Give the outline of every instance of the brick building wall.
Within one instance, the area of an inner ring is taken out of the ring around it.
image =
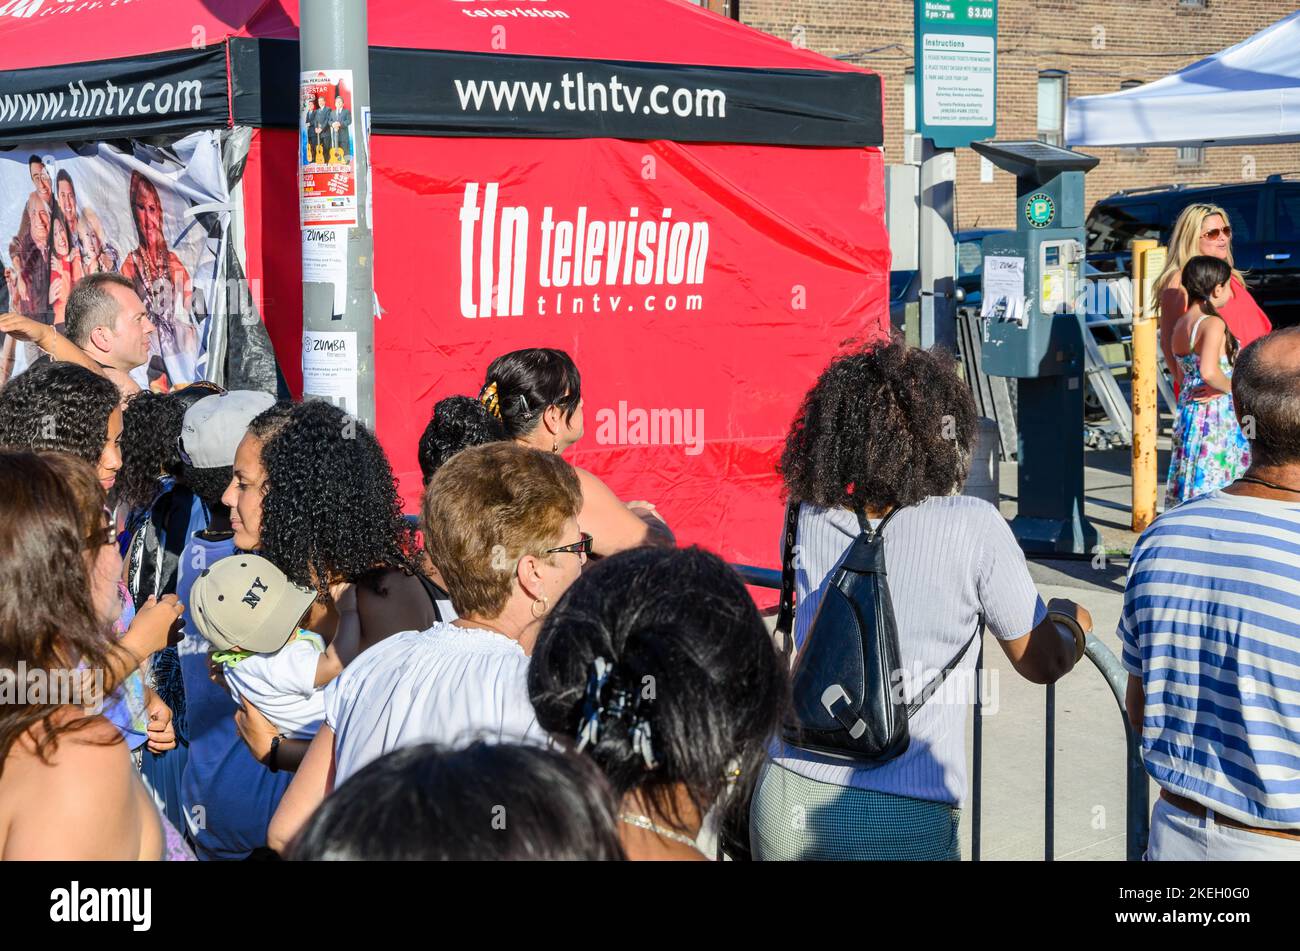
[[[1153,81],[1244,39],[1296,10],[1296,0],[1207,0],[1202,8],[1185,7],[1180,0],[999,0],[997,139],[1033,138],[1037,135],[1039,71],[1065,70],[1068,97],[1114,92],[1126,81]],[[741,22],[826,55],[842,58],[880,73],[885,89],[885,162],[903,162],[904,109],[902,88],[913,59],[913,0],[740,0]],[[1263,178],[1275,172],[1300,172],[1300,145],[1204,149],[1204,163],[1193,168],[1177,164],[1175,149],[1082,148],[1103,160],[1086,178],[1088,205],[1120,189],[1177,182],[1230,182]],[[980,158],[967,148],[957,151],[957,227],[1014,227],[1014,177],[998,169],[991,184],[980,182]],[[1206,116],[1207,131],[1215,117]]]

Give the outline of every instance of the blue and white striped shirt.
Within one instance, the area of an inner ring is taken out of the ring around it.
[[[1217,813],[1259,827],[1300,828],[1300,504],[1214,492],[1164,513],[1143,535],[1134,549],[1119,627],[1125,667],[1143,681],[1145,699],[1142,743],[1147,771],[1162,786],[1198,802]]]

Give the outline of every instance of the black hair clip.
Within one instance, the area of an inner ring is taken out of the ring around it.
[[[578,741],[577,751],[582,752],[589,743],[593,745],[599,742],[599,731],[601,715],[604,711],[601,695],[612,671],[612,665],[603,657],[598,656],[593,661],[590,667],[587,681],[582,718],[578,733]]]
[[[577,735],[578,740],[577,751],[582,752],[587,746],[599,743],[602,720],[611,720],[626,724],[630,721],[628,736],[634,752],[641,756],[647,770],[655,770],[659,765],[653,754],[652,732],[649,720],[643,712],[640,698],[634,699],[625,687],[618,685],[609,691],[609,683],[614,667],[605,657],[597,656],[591,663],[585,692],[582,718]],[[607,691],[611,695],[606,699]]]

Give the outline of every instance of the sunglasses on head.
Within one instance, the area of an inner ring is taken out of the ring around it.
[[[553,553],[573,553],[577,554],[590,555],[592,551],[593,535],[582,531],[580,540],[572,544],[546,550],[546,554]]]
[[[1226,238],[1231,238],[1232,230],[1230,226],[1225,225],[1221,228],[1215,228],[1203,233],[1202,238],[1212,240],[1217,240],[1221,235]]]

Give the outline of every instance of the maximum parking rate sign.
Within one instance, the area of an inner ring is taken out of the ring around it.
[[[994,137],[996,132],[996,80],[997,0],[915,0],[915,43],[914,54],[915,96],[918,132],[941,148],[967,147],[972,142]]]

